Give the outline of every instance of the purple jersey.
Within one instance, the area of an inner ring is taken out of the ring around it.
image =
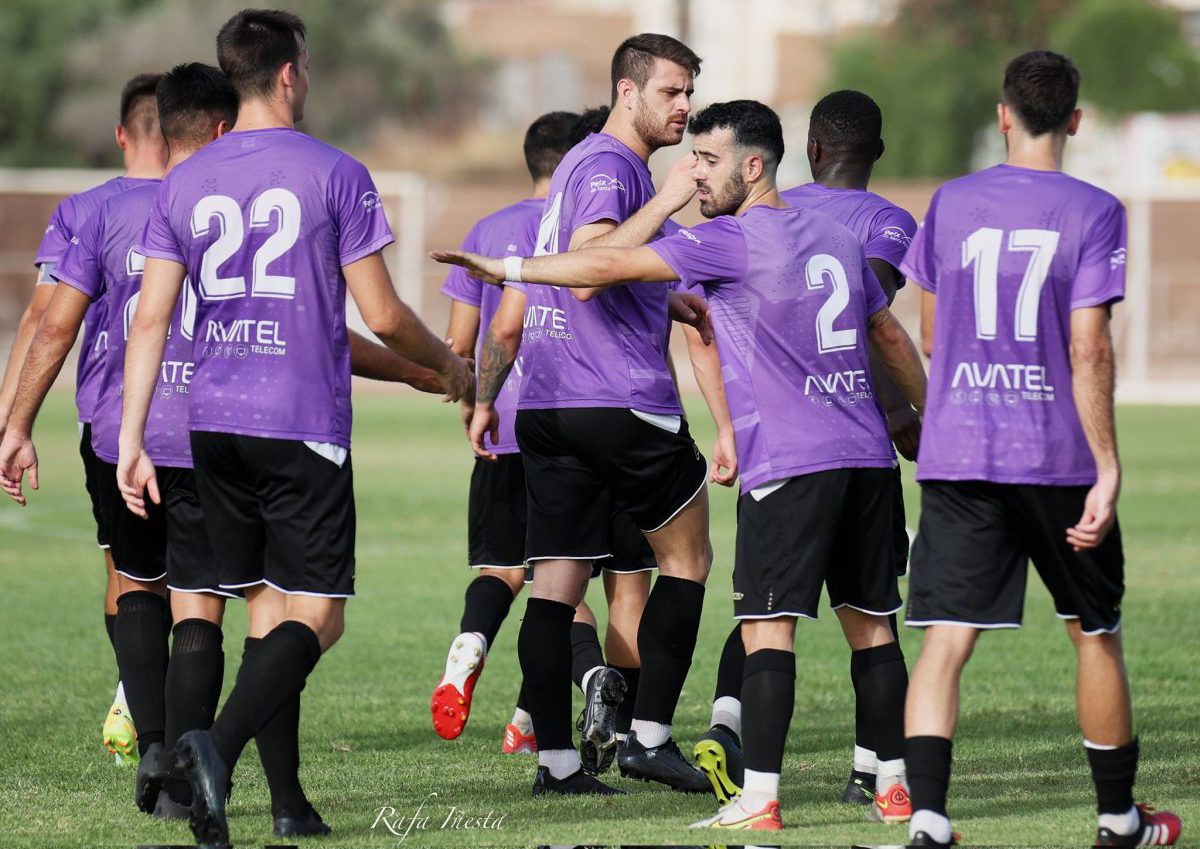
[[[901,269],[919,285],[937,295],[933,352],[918,464],[917,480],[984,480],[1001,483],[1085,485],[1095,482],[1095,466],[1074,404],[1069,353],[1071,310],[1121,301],[1124,294],[1126,229],[1124,207],[1109,193],[1061,173],[999,165],[945,184],[937,192]]]
[[[349,447],[351,426],[350,357],[345,315],[346,284],[342,268],[377,251],[394,241],[377,191],[364,165],[334,148],[289,128],[229,132],[179,164],[162,183],[140,245],[144,255],[183,263],[197,290],[193,374],[189,397],[189,429],[282,439],[327,442]]]
[[[519,404],[522,409],[585,407],[617,407],[677,416],[683,412],[666,362],[669,328],[666,284],[642,284],[606,289],[588,302],[581,302],[567,289],[541,285],[528,287],[522,346],[524,373]],[[580,227],[607,220],[621,223],[638,211],[655,193],[648,167],[628,147],[607,133],[592,134],[573,148],[555,170],[539,227],[535,255],[554,254],[568,249],[572,233]]]
[[[741,216],[722,216],[648,245],[691,287],[702,286],[708,295],[722,364],[722,374],[736,437],[742,493],[772,481],[837,468],[893,466],[893,452],[869,376],[867,317],[886,306],[886,299],[853,233],[826,215],[803,209],[754,206]]]
[[[792,205],[825,213],[852,231],[860,241],[867,259],[881,259],[898,269],[917,229],[916,222],[911,214],[877,194],[864,190],[828,187],[813,182],[781,192],[780,197]]]
[[[533,239],[544,201],[537,199],[526,199],[498,211],[478,221],[463,241],[462,250],[490,256],[528,256],[534,250]],[[475,348],[475,360],[479,363],[486,332],[498,308],[504,288],[483,284],[480,280],[470,277],[463,268],[456,266],[451,268],[441,290],[447,297],[480,308],[480,327]],[[490,445],[494,454],[507,454],[518,452],[514,428],[515,409],[520,390],[522,365],[518,359],[495,400],[494,407],[500,419],[499,442]]]
[[[49,264],[54,266],[61,262],[71,243],[91,215],[110,197],[135,187],[159,181],[120,176],[109,180],[91,189],[69,197],[60,202],[52,215],[35,258],[35,265]],[[97,300],[85,315],[83,334],[77,366],[76,401],[79,421],[91,422],[96,401],[104,350],[101,330],[105,322],[102,303]]]
[[[87,221],[54,273],[62,282],[86,294],[94,303],[103,302],[106,321],[100,333],[106,340],[107,352],[99,380],[99,391],[92,422],[92,445],[98,457],[116,464],[123,399],[124,356],[129,328],[139,299],[145,257],[135,249],[156,198],[160,181],[153,181],[108,199]],[[193,364],[191,360],[195,294],[188,282],[176,308],[164,351],[159,380],[149,409],[144,447],[157,466],[192,467],[188,429],[188,393]]]

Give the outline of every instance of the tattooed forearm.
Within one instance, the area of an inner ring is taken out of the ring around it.
[[[490,403],[495,400],[504,384],[516,358],[516,348],[511,349],[495,336],[493,330],[489,327],[480,355],[476,394],[476,401],[482,403]]]

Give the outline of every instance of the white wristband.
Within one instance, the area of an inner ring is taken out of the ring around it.
[[[506,256],[503,261],[506,282],[514,282],[518,283],[522,282],[521,271],[523,258],[519,256]]]

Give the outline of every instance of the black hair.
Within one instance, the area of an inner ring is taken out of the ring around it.
[[[570,141],[572,147],[584,139],[590,134],[600,132],[605,125],[611,112],[611,107],[606,105],[584,110],[579,116],[571,132]]]
[[[661,34],[643,33],[626,39],[615,51],[611,65],[611,102],[615,104],[617,96],[617,83],[623,79],[629,79],[641,90],[652,75],[655,58],[660,58],[673,62],[687,69],[693,78],[699,74],[702,60],[687,46],[673,37]]]
[[[1012,60],[1006,67],[1003,86],[1003,100],[1017,114],[1025,128],[1035,137],[1048,132],[1062,131],[1066,128],[1076,107],[1081,74],[1067,56],[1044,50],[1037,50],[1024,53]]]
[[[853,90],[839,90],[826,95],[814,107],[810,117],[810,136],[826,148],[852,157],[874,161],[879,154],[882,135],[882,114],[876,102],[867,94]]]
[[[300,43],[306,39],[306,27],[298,16],[285,11],[246,9],[233,16],[221,28],[217,36],[217,53],[219,65],[241,97],[267,97],[273,92],[277,71],[285,64],[298,62],[301,48]]]
[[[140,137],[147,137],[153,132],[156,119],[154,102],[156,86],[163,75],[154,73],[143,73],[132,77],[125,85],[121,93],[119,119],[120,125],[129,132]]]
[[[782,129],[779,117],[771,108],[757,101],[749,100],[738,100],[711,104],[692,117],[688,128],[694,136],[719,128],[732,129],[734,141],[740,147],[754,148],[763,152],[770,161],[768,167],[776,167],[783,157],[785,148]]]
[[[572,146],[571,133],[580,116],[575,113],[560,110],[543,115],[534,121],[526,131],[523,148],[526,164],[532,179],[536,180],[551,176],[562,158]]]
[[[222,120],[232,126],[236,120],[238,107],[237,93],[225,74],[215,67],[197,62],[179,64],[162,76],[157,88],[159,124],[170,147],[197,148],[211,140],[213,131]]]

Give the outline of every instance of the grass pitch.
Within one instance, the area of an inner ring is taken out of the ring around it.
[[[302,779],[314,804],[335,828],[334,838],[311,845],[681,844],[738,838],[690,831],[685,824],[715,810],[711,798],[682,796],[616,778],[628,797],[590,801],[530,798],[534,759],[499,755],[501,736],[519,686],[514,637],[524,602],[517,600],[480,681],[470,724],[461,739],[447,744],[432,732],[427,701],[457,627],[466,583],[466,498],[471,459],[453,408],[410,395],[374,394],[357,397],[354,458],[359,521],[357,598],[349,604],[347,636],[321,663],[304,694]],[[191,843],[186,824],[157,822],[132,807],[133,772],[117,768],[100,746],[100,727],[117,676],[101,618],[103,576],[83,487],[69,396],[54,394],[37,431],[43,486],[26,509],[0,504],[0,560],[6,588],[0,599],[0,844],[40,847]],[[1126,475],[1121,510],[1127,548],[1126,647],[1143,755],[1136,796],[1178,811],[1185,820],[1184,844],[1200,832],[1200,680],[1195,673],[1200,646],[1200,526],[1200,412],[1194,409],[1124,408],[1118,418]],[[1073,656],[1043,588],[1032,580],[1023,631],[985,635],[966,674],[949,810],[968,845],[1086,845],[1094,835],[1093,795],[1073,711]],[[863,822],[861,810],[835,803],[850,766],[853,714],[847,650],[832,614],[799,625],[797,698],[781,788],[786,844],[898,844],[905,828]],[[731,623],[730,579],[734,529],[734,494],[712,489],[715,557],[699,645],[676,721],[676,736],[685,751],[706,727],[718,653]],[[268,794],[251,746],[236,772],[229,827],[237,845],[272,843]],[[226,616],[226,690],[233,682],[245,628],[244,615],[235,603]],[[712,428],[700,404],[692,403],[697,438],[707,454]],[[901,634],[910,667],[919,650],[919,633]],[[907,470],[911,526],[915,526],[916,489]],[[595,585],[588,599],[603,618],[603,590]],[[380,809],[401,834],[391,834],[379,820]]]

